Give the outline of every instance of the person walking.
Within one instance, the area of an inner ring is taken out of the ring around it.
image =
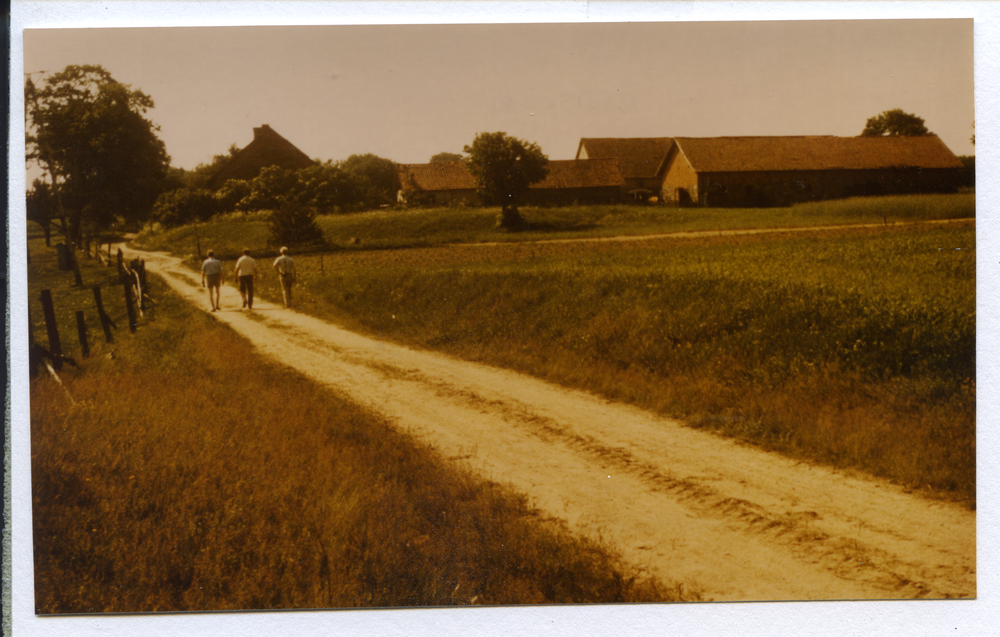
[[[252,310],[254,295],[254,287],[257,277],[257,267],[254,259],[249,256],[250,252],[249,248],[243,248],[243,255],[238,260],[235,267],[234,274],[238,277],[240,292],[243,302],[243,307]]]
[[[274,262],[273,267],[279,275],[285,307],[290,307],[292,303],[292,286],[296,278],[294,260],[287,255],[288,250],[287,247],[280,247],[280,255]]]
[[[221,286],[224,282],[224,275],[221,261],[215,259],[214,252],[211,250],[207,252],[208,258],[202,263],[202,284],[203,288],[208,287],[210,302],[213,312],[219,311],[220,290]]]

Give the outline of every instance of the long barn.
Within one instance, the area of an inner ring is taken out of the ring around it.
[[[914,137],[844,137],[822,136],[782,137],[728,137],[706,138],[675,137],[658,171],[661,179],[661,199],[666,203],[679,206],[754,207],[786,205],[806,201],[870,195],[947,192],[956,191],[961,179],[962,163],[936,135]]]

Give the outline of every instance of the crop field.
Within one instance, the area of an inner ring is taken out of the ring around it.
[[[689,423],[800,457],[880,475],[922,491],[975,503],[975,231],[970,222],[958,227],[920,226],[735,237],[572,244],[518,244],[324,254],[299,257],[301,307],[306,311],[387,338],[514,369],[686,419]],[[265,276],[261,294],[278,299],[277,284]]]
[[[119,328],[114,344],[97,343],[79,369],[66,367],[61,375],[65,390],[44,374],[30,385],[35,611],[41,614],[72,613],[589,602],[669,601],[681,598],[679,590],[637,575],[612,549],[572,536],[563,525],[531,508],[524,497],[448,464],[434,450],[393,429],[387,421],[280,365],[261,359],[248,342],[170,292],[158,279],[158,313],[133,335]],[[49,271],[51,254],[38,237],[32,237],[29,287],[35,297],[40,283],[51,287],[56,300],[68,298],[72,273]],[[84,261],[84,282],[106,276],[103,268]]]

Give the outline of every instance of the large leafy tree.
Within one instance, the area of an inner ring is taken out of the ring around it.
[[[510,230],[522,230],[528,227],[518,209],[523,202],[530,185],[544,179],[548,172],[548,159],[537,144],[524,141],[501,132],[477,134],[472,144],[464,147],[466,166],[478,185],[479,191],[486,201],[493,205],[500,205],[501,211],[497,221],[498,227]]]
[[[396,163],[391,160],[369,153],[352,155],[342,162],[341,167],[355,177],[356,182],[363,207],[372,208],[391,203],[396,200],[395,192],[396,188],[397,172]]]
[[[73,239],[79,240],[83,233],[105,230],[119,217],[130,222],[143,220],[164,187],[170,161],[164,145],[157,136],[158,126],[144,116],[155,105],[149,96],[115,80],[110,73],[100,66],[67,66],[63,71],[50,75],[37,88],[30,78],[26,83],[26,140],[28,161],[37,160],[51,178],[66,212],[72,220]]]
[[[298,170],[291,170],[275,166],[265,167],[258,176],[248,182],[229,181],[217,195],[224,208],[240,193],[246,193],[236,203],[236,209],[246,212],[258,210],[277,210],[287,206],[308,207],[320,212],[329,214],[360,207],[362,198],[357,176],[343,169],[338,163],[326,162]]]
[[[924,119],[913,114],[907,113],[900,109],[892,109],[868,119],[860,136],[921,136],[931,134],[924,124]]]
[[[459,154],[447,152],[442,152],[434,155],[430,158],[429,163],[433,164],[446,162],[461,161],[463,157]]]

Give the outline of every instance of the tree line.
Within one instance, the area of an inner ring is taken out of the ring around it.
[[[29,74],[25,84],[26,126],[26,161],[38,163],[44,174],[27,193],[28,218],[42,222],[47,234],[49,220],[59,217],[67,246],[71,248],[120,224],[133,227],[151,220],[167,228],[206,220],[219,213],[267,211],[293,219],[289,223],[306,227],[316,214],[331,214],[376,208],[394,203],[397,181],[395,162],[372,154],[353,155],[342,161],[325,161],[297,171],[270,166],[252,180],[230,180],[215,192],[206,188],[211,177],[232,161],[240,151],[236,146],[191,170],[171,167],[164,143],[156,136],[160,128],[145,116],[155,103],[147,94],[119,82],[99,65],[70,66],[49,76],[37,87]],[[464,147],[465,156],[444,152],[432,156],[430,162],[464,161],[486,203],[501,206],[497,226],[511,231],[527,228],[518,211],[531,184],[546,178],[548,158],[536,144],[500,133],[479,133],[470,145]],[[896,108],[869,119],[861,135],[929,135],[923,119]]]

